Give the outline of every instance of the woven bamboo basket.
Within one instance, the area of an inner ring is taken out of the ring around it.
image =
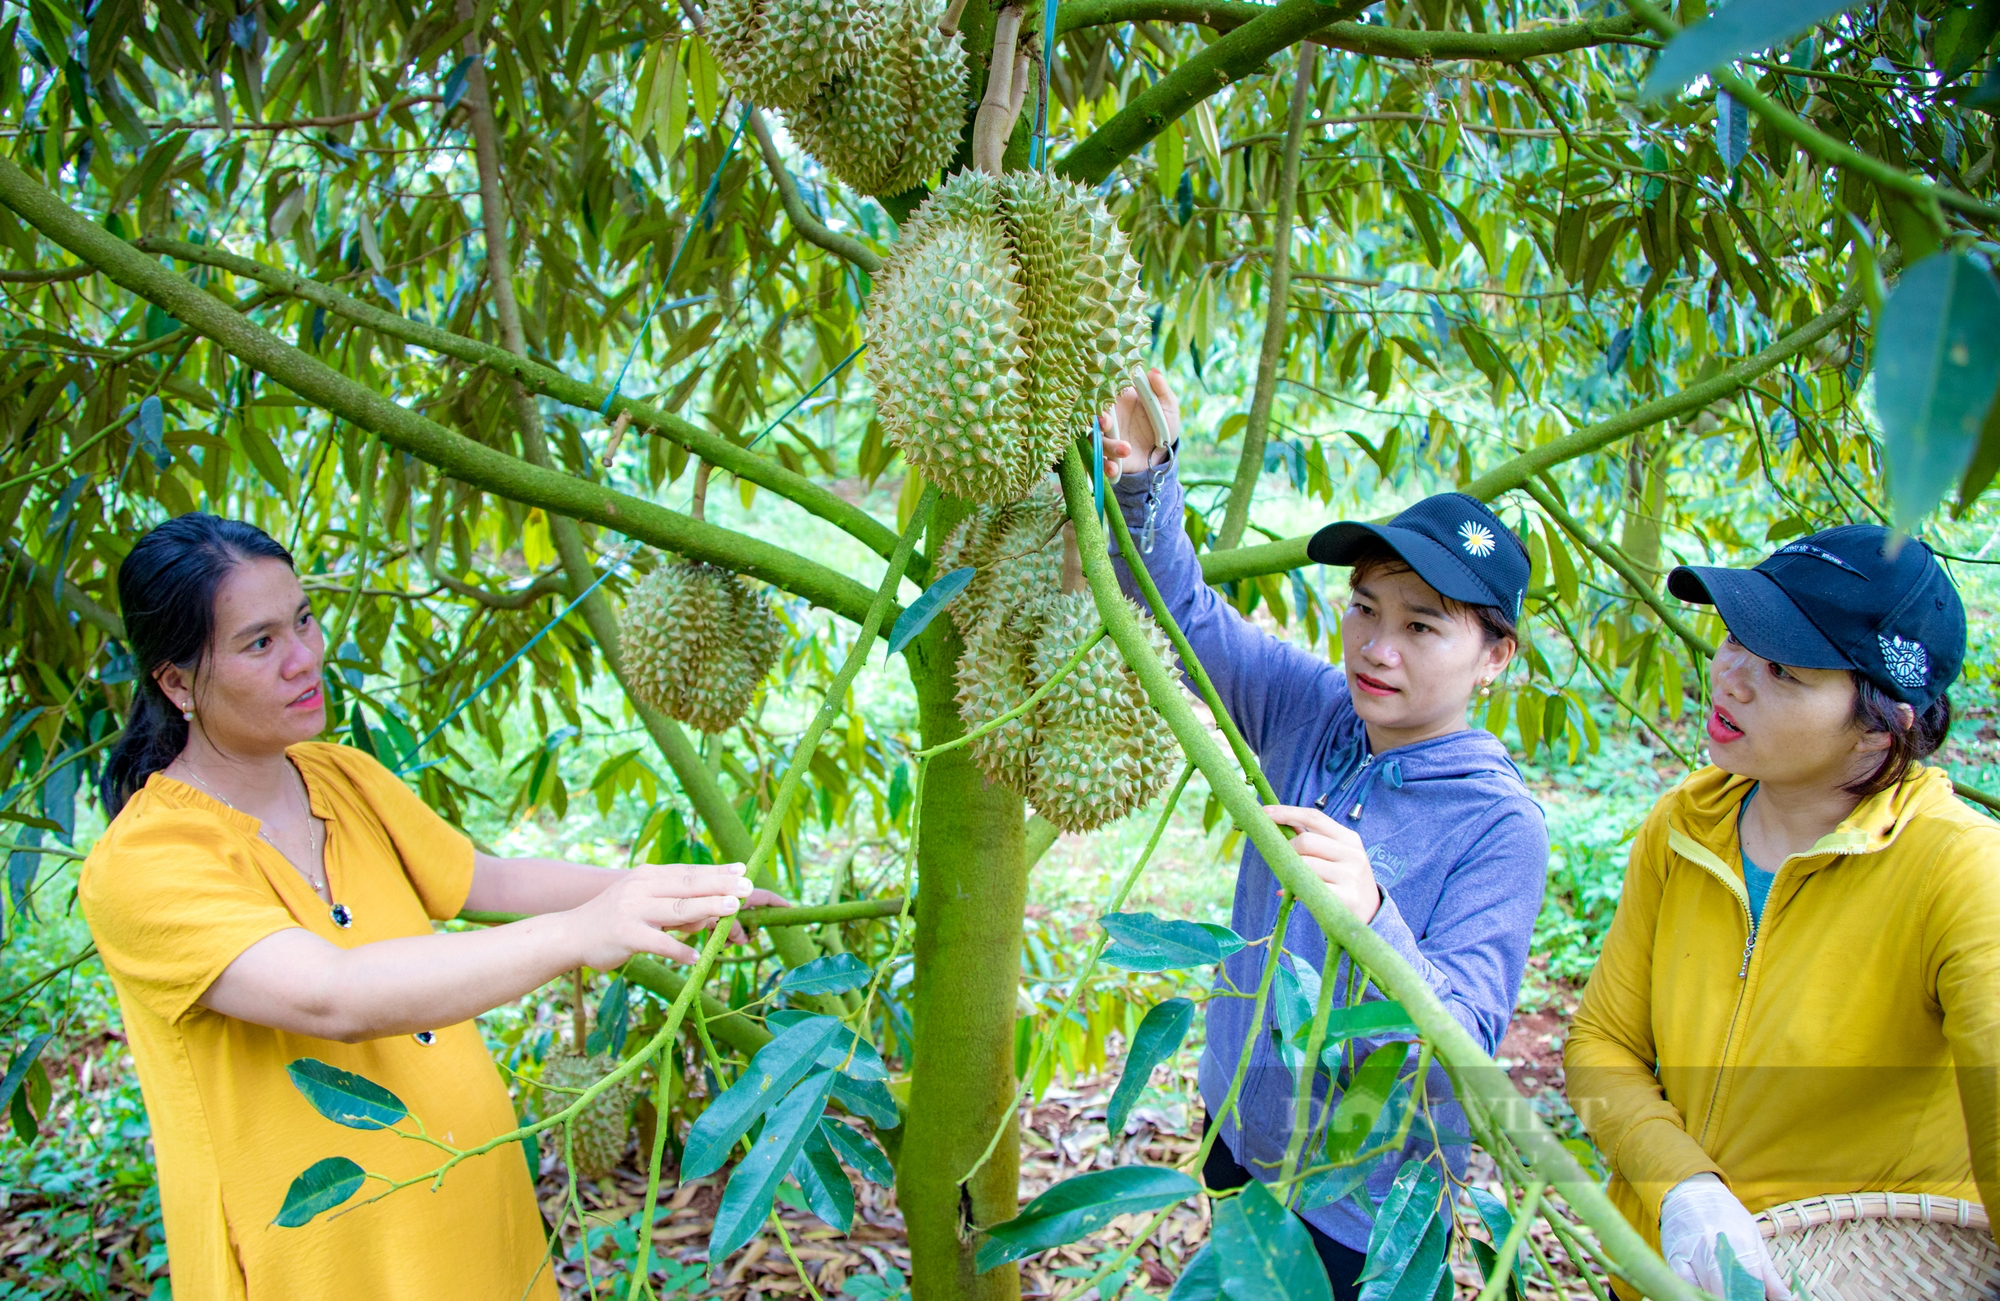
[[[1861,1193],[1820,1196],[1770,1207],[1755,1218],[1782,1277],[1802,1281],[1812,1301],[1995,1301],[2000,1298],[2000,1248],[1996,1248],[1985,1209],[1975,1202],[1919,1194]]]

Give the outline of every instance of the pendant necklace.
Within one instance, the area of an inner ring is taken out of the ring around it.
[[[311,814],[309,805],[300,799],[301,810],[305,815],[311,852],[315,859],[324,864],[323,824]],[[259,818],[258,836],[283,856],[316,892],[327,889],[327,880],[315,878],[310,871],[299,867],[270,836]],[[232,802],[209,786],[194,773],[190,766],[182,765],[184,774],[194,785],[232,810],[241,812]],[[330,906],[329,914],[334,923],[343,930],[351,927],[353,919],[351,911],[344,903],[335,902]]]

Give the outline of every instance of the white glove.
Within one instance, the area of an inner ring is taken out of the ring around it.
[[[1677,1275],[1716,1295],[1727,1295],[1715,1245],[1719,1235],[1727,1238],[1738,1262],[1763,1283],[1766,1301],[1794,1301],[1793,1295],[1771,1259],[1751,1214],[1715,1174],[1704,1172],[1677,1183],[1663,1199],[1660,1226],[1661,1249],[1667,1263]]]

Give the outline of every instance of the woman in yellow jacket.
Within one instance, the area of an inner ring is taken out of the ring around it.
[[[752,890],[739,865],[611,870],[560,861],[486,856],[365,753],[311,740],[325,728],[322,632],[286,551],[253,525],[196,514],[174,518],[141,538],[119,567],[119,594],[131,649],[142,670],[128,723],[107,764],[101,793],[112,821],[81,868],[79,899],[114,985],[149,1114],[175,1295],[200,1301],[556,1297],[530,1174],[517,1143],[463,1162],[443,1179],[292,1228],[273,1224],[293,1179],[320,1158],[345,1155],[372,1173],[408,1179],[436,1166],[438,1150],[390,1131],[346,1128],[320,1116],[288,1078],[287,1064],[310,1057],[358,1074],[393,1091],[431,1136],[464,1149],[516,1128],[514,1107],[471,1019],[580,965],[606,970],[641,952],[687,961],[693,952],[674,936],[772,896]],[[469,908],[545,915],[476,933],[435,934],[431,923]]]
[[[1612,1195],[1682,1277],[1719,1292],[1718,1234],[1777,1300],[1790,1297],[1750,1218],[1764,1207],[1813,1195],[1869,1191],[1925,1193],[1996,1203],[2000,1187],[2000,826],[1956,800],[1947,774],[1918,762],[1942,745],[1952,716],[1946,692],[1965,654],[1965,614],[1951,583],[1925,545],[1857,524],[1796,539],[1750,571],[1679,567],[1668,586],[1681,599],[1714,604],[1730,633],[1711,663],[1710,765],[1662,798],[1640,830],[1617,911],[1564,1052],[1570,1099],[1613,1170]]]

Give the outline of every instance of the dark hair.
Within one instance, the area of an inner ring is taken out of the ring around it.
[[[1856,689],[1850,722],[1864,731],[1885,733],[1890,741],[1879,764],[1870,775],[1848,784],[1841,789],[1864,799],[1901,783],[1911,766],[1937,751],[1946,739],[1953,718],[1948,694],[1943,694],[1905,723],[1899,702],[1862,674],[1850,670]]]
[[[256,558],[278,559],[293,566],[291,554],[257,526],[204,513],[190,513],[173,518],[144,534],[118,567],[117,590],[135,671],[135,692],[127,722],[104,766],[99,792],[107,818],[114,818],[151,775],[167,766],[187,744],[188,724],[157,683],[153,673],[168,663],[192,672],[206,655],[213,634],[215,598],[224,581],[241,562]]]
[[[1507,639],[1519,640],[1516,621],[1499,606],[1468,604],[1440,594],[1448,613],[1455,615],[1468,615],[1478,623],[1488,646]],[[1357,588],[1373,572],[1393,573],[1414,570],[1402,557],[1386,544],[1377,543],[1358,557],[1350,568],[1350,585]]]

